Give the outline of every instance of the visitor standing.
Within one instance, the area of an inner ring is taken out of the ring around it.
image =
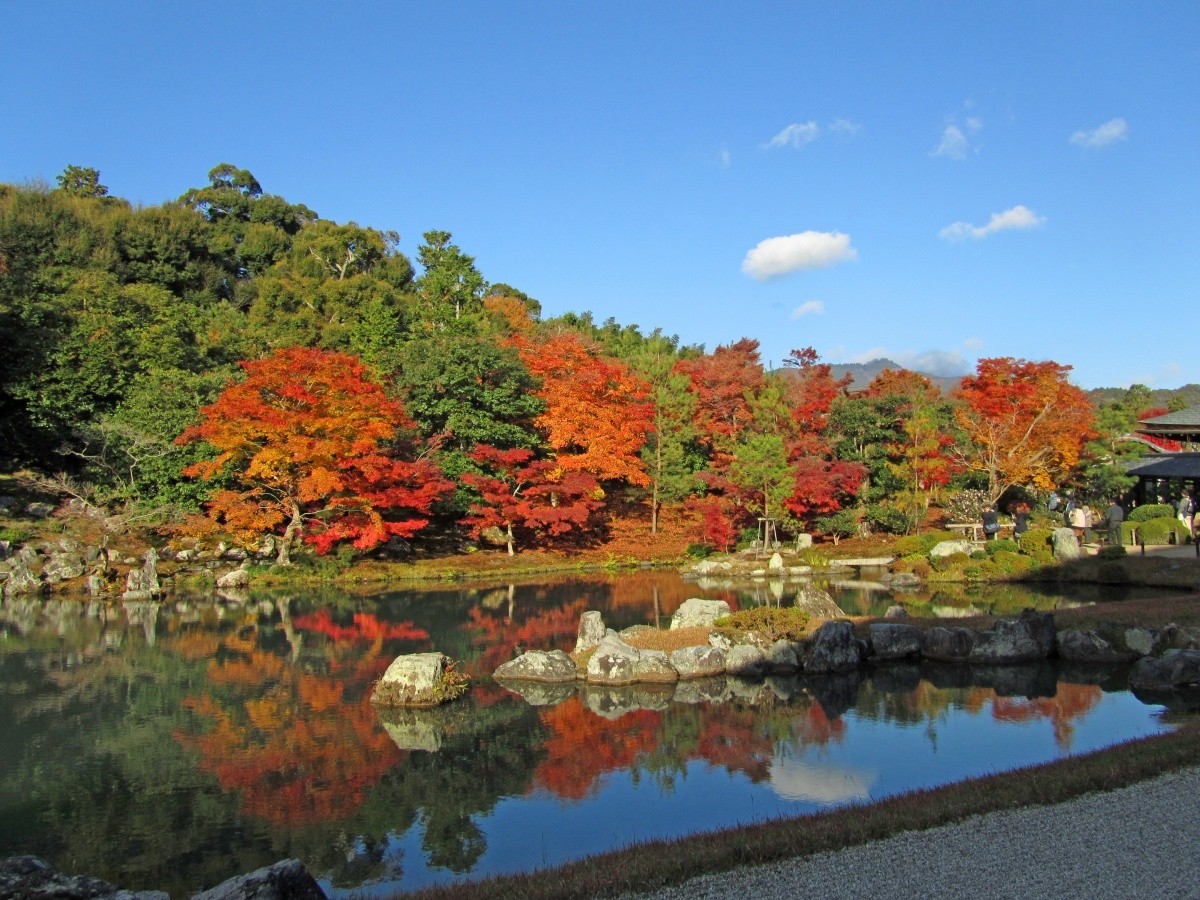
[[[998,518],[998,514],[994,505],[989,503],[984,509],[981,514],[981,518],[985,539],[989,541],[994,539],[1000,528]]]
[[[1031,508],[1029,504],[1023,501],[1019,501],[1010,508],[1014,519],[1014,527],[1013,538],[1018,539],[1028,530]]]
[[[1076,537],[1082,543],[1084,539],[1084,535],[1086,527],[1086,518],[1083,506],[1070,501],[1068,505],[1071,507],[1067,513],[1067,523],[1075,533]]]
[[[1121,530],[1121,525],[1124,519],[1123,508],[1114,499],[1105,512],[1103,519],[1107,532],[1107,543],[1112,546],[1118,546],[1122,545]]]
[[[1196,511],[1194,501],[1190,492],[1185,491],[1177,504],[1177,513],[1178,517],[1188,529],[1189,533],[1193,533],[1192,524],[1192,520]]]

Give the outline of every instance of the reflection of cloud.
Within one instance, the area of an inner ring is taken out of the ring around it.
[[[815,766],[787,755],[776,755],[771,761],[770,778],[772,788],[778,796],[788,800],[799,800],[827,804],[870,798],[870,788],[878,776],[876,771],[858,770],[828,766]]]

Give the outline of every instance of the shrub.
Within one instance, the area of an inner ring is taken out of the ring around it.
[[[866,520],[875,530],[888,533],[905,535],[909,533],[916,526],[916,520],[910,513],[898,507],[887,504],[869,505],[866,512]]]
[[[992,557],[992,561],[998,571],[1003,574],[1024,574],[1034,567],[1034,562],[1032,558],[1009,550],[1002,550],[995,553]]]
[[[806,611],[795,607],[773,607],[763,606],[740,610],[727,617],[720,618],[714,624],[717,629],[726,632],[757,632],[772,641],[781,639],[797,642],[805,638],[808,634],[810,620]]]
[[[983,510],[989,503],[989,495],[985,490],[965,489],[954,495],[944,504],[943,508],[950,522],[974,522],[979,520]]]
[[[1152,519],[1165,518],[1174,518],[1175,514],[1174,508],[1166,504],[1149,504],[1137,507],[1130,511],[1126,518],[1127,521],[1138,522],[1144,522]]]
[[[11,544],[15,545],[19,545],[31,540],[34,536],[33,532],[23,528],[17,527],[5,527],[0,529],[0,541],[7,541]]]
[[[945,572],[953,569],[960,568],[968,562],[970,558],[966,553],[957,552],[930,561],[934,570],[940,572]]]
[[[945,530],[921,535],[911,535],[900,538],[893,543],[891,551],[898,556],[906,556],[912,554],[926,554],[939,543],[949,540],[962,540],[962,535],[950,530]]]
[[[1136,533],[1141,523],[1135,520],[1131,521],[1125,521],[1120,524],[1120,533],[1122,545],[1127,544],[1136,544]]]
[[[1117,546],[1111,545],[1100,548],[1098,555],[1099,559],[1108,560],[1119,559],[1124,557],[1128,554],[1124,546]]]
[[[1027,554],[1035,556],[1039,551],[1048,550],[1053,534],[1053,530],[1048,528],[1034,528],[1021,535],[1019,542],[1021,551]]]
[[[987,555],[994,557],[997,554],[1002,552],[1017,553],[1020,551],[1020,546],[1017,541],[1010,538],[1000,538],[986,543],[984,548]]]
[[[1138,530],[1139,539],[1142,544],[1148,545],[1167,544],[1172,542],[1171,538],[1174,537],[1174,543],[1185,543],[1190,532],[1182,521],[1172,517],[1159,517],[1140,522]]]
[[[830,560],[828,556],[815,548],[810,547],[803,550],[798,553],[796,558],[801,565],[806,565],[816,569],[827,569],[830,565]]]
[[[687,546],[685,553],[690,559],[704,559],[711,555],[714,551],[713,547],[707,544],[699,543],[694,543]]]

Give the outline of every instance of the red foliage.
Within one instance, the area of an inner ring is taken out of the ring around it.
[[[380,640],[395,640],[420,641],[429,639],[429,633],[414,626],[412,622],[389,623],[381,622],[375,615],[366,613],[354,613],[353,624],[349,626],[339,625],[333,622],[331,613],[327,610],[323,609],[316,612],[296,617],[292,622],[296,628],[324,634],[336,641],[365,642]]]
[[[806,518],[823,515],[837,511],[856,494],[867,473],[866,467],[859,463],[838,460],[830,461],[817,456],[805,456],[794,461],[795,485],[792,495],[784,503],[790,511],[799,517]]]
[[[216,492],[209,506],[210,515],[235,534],[252,541],[265,530],[288,524],[290,538],[298,529],[323,554],[339,541],[352,541],[356,548],[369,549],[393,536],[409,537],[426,526],[431,505],[453,487],[429,461],[402,461],[395,452],[399,436],[415,427],[399,403],[388,398],[357,359],[349,355],[313,349],[284,348],[261,360],[241,363],[247,378],[226,388],[214,404],[200,409],[201,421],[179,436],[178,443],[205,442],[218,452],[215,458],[190,466],[184,474],[210,479],[224,473],[238,488]]]
[[[533,460],[531,451],[523,449],[502,450],[479,444],[471,453],[471,458],[491,474],[464,473],[461,480],[481,493],[482,502],[472,506],[463,521],[476,536],[488,528],[499,528],[510,537],[510,554],[518,531],[550,537],[559,537],[575,531],[584,531],[593,525],[592,516],[601,506],[602,491],[595,477],[584,471],[564,469],[559,460]]]
[[[1007,358],[979,359],[976,375],[964,378],[955,395],[961,403],[957,411],[958,424],[966,431],[968,440],[961,450],[965,465],[988,476],[991,495],[998,496],[1007,485],[1031,483],[1041,489],[1050,489],[1077,463],[1084,442],[1093,435],[1094,410],[1085,393],[1066,379],[1071,368],[1051,361],[1037,362]]]
[[[711,450],[713,469],[724,472],[733,458],[733,447],[740,435],[752,421],[750,401],[763,387],[764,375],[756,341],[744,338],[731,345],[717,347],[712,354],[680,360],[675,368],[690,378],[692,391],[696,397],[695,424],[701,441]]]

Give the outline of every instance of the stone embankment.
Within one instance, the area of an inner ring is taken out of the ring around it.
[[[629,641],[643,625],[619,634],[605,627],[600,612],[590,611],[581,616],[575,652],[531,650],[497,668],[493,676],[534,704],[559,703],[581,682],[590,688],[636,686],[667,689],[675,700],[685,702],[713,699],[713,687],[702,682],[723,676],[752,680],[779,675],[824,676],[855,672],[862,668],[910,664],[969,668],[974,679],[1000,684],[1021,679],[1005,677],[1004,668],[1025,670],[1054,659],[1068,665],[1095,667],[1134,665],[1129,677],[1131,687],[1152,693],[1200,689],[1200,634],[1195,629],[1134,627],[1091,630],[1058,630],[1052,614],[1026,610],[1018,618],[998,621],[989,629],[977,631],[962,627],[917,628],[897,606],[893,620],[869,624],[860,637],[851,621],[826,621],[806,641],[768,641],[753,632],[734,640],[714,628],[705,645],[687,647],[670,652],[635,648]],[[711,625],[730,610],[725,602],[694,599],[684,602],[672,620],[671,629]]]
[[[42,860],[33,856],[21,856],[0,860],[0,897],[14,897],[29,900],[170,900],[166,892],[153,890],[133,891],[118,888],[98,878],[66,874],[58,871]],[[290,859],[281,861],[248,874],[231,878],[215,887],[192,895],[192,900],[325,900],[326,894],[299,860]]]
[[[57,591],[81,592],[99,599],[134,601],[156,600],[169,592],[174,583],[183,580],[205,581],[234,600],[245,599],[241,594],[250,582],[247,567],[251,561],[268,562],[277,553],[274,539],[268,536],[253,553],[222,543],[211,549],[193,548],[175,550],[169,547],[158,549],[150,547],[139,553],[121,552],[109,547],[84,544],[69,536],[56,540],[13,546],[9,541],[0,541],[0,597],[38,596]],[[162,575],[163,563],[168,564],[171,575]]]

